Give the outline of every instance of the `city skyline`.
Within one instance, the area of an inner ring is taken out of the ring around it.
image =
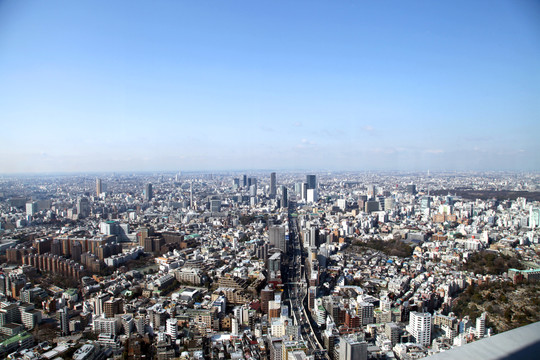
[[[0,3],[0,114],[4,136],[0,148],[0,173],[40,173],[172,171],[223,171],[241,169],[328,171],[350,170],[455,171],[487,170],[540,171],[540,146],[535,136],[540,130],[540,6],[534,1],[423,2],[416,1],[405,4],[299,2],[291,3],[247,2],[209,3],[121,1],[112,3],[47,1],[7,1]]]

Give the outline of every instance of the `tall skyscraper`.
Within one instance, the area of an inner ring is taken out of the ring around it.
[[[317,187],[316,175],[306,175],[307,190],[308,189],[316,189]]]
[[[257,185],[257,178],[253,177],[249,177],[248,179],[247,177],[247,187],[249,188],[253,185]]]
[[[103,191],[102,190],[102,180],[98,178],[96,178],[96,193],[98,197]]]
[[[190,185],[190,209],[193,209],[194,204],[193,193],[193,182],[191,182]]]
[[[274,172],[273,171],[270,175],[270,198],[274,199],[276,196],[276,173]]]
[[[77,200],[77,213],[82,217],[86,217],[90,215],[91,206],[87,198],[86,197],[82,197]]]
[[[152,184],[150,183],[149,183],[145,185],[144,194],[144,199],[145,201],[149,201],[152,200],[153,196],[152,188]]]
[[[302,183],[301,186],[301,199],[305,201],[307,199],[307,195],[308,183]]]
[[[281,187],[281,206],[285,208],[288,207],[288,192],[287,188],[283,185]]]

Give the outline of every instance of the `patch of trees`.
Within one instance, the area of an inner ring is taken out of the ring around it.
[[[536,283],[527,283],[515,284],[508,282],[499,282],[495,283],[488,283],[480,285],[471,285],[463,292],[459,296],[452,306],[452,311],[460,318],[468,315],[473,322],[484,310],[488,313],[488,324],[485,326],[495,328],[496,332],[506,331],[514,328],[532,323],[540,320],[540,302],[539,298],[540,290],[540,284]]]
[[[501,274],[508,271],[510,268],[523,269],[523,267],[517,258],[512,257],[505,255],[487,251],[483,251],[472,254],[467,260],[467,262],[462,265],[462,270],[484,275],[489,274]]]
[[[473,200],[478,199],[487,200],[495,198],[501,200],[515,200],[519,197],[523,197],[530,201],[536,201],[540,200],[540,192],[536,191],[532,192],[526,191],[519,191],[497,190],[484,190],[462,189],[453,189],[449,190],[435,190],[431,191],[432,195],[444,196],[451,193],[464,198]]]
[[[352,246],[360,248],[369,248],[380,251],[384,253],[389,256],[408,257],[412,256],[414,249],[413,247],[397,239],[385,241],[381,240],[370,239],[366,241],[362,240],[354,240]]]
[[[244,226],[245,226],[255,221],[256,217],[253,215],[241,215],[239,218],[239,222]]]

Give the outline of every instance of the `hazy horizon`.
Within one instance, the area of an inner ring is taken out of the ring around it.
[[[251,169],[325,171],[491,171],[527,172],[540,170],[540,55],[540,3],[533,1],[360,2],[334,3],[315,1],[276,2],[88,1],[6,1],[0,2],[0,114],[3,138],[0,144],[0,174],[220,171]]]

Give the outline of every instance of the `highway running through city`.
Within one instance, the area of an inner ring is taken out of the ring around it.
[[[289,207],[289,258],[287,276],[287,288],[288,298],[291,308],[291,312],[295,322],[300,328],[300,334],[302,338],[306,343],[308,347],[308,355],[312,355],[317,359],[329,359],[317,336],[318,329],[311,318],[311,316],[306,309],[308,300],[307,299],[308,283],[307,274],[305,270],[305,256],[299,234],[300,231],[297,219],[293,214],[295,210],[295,204],[291,203]]]

